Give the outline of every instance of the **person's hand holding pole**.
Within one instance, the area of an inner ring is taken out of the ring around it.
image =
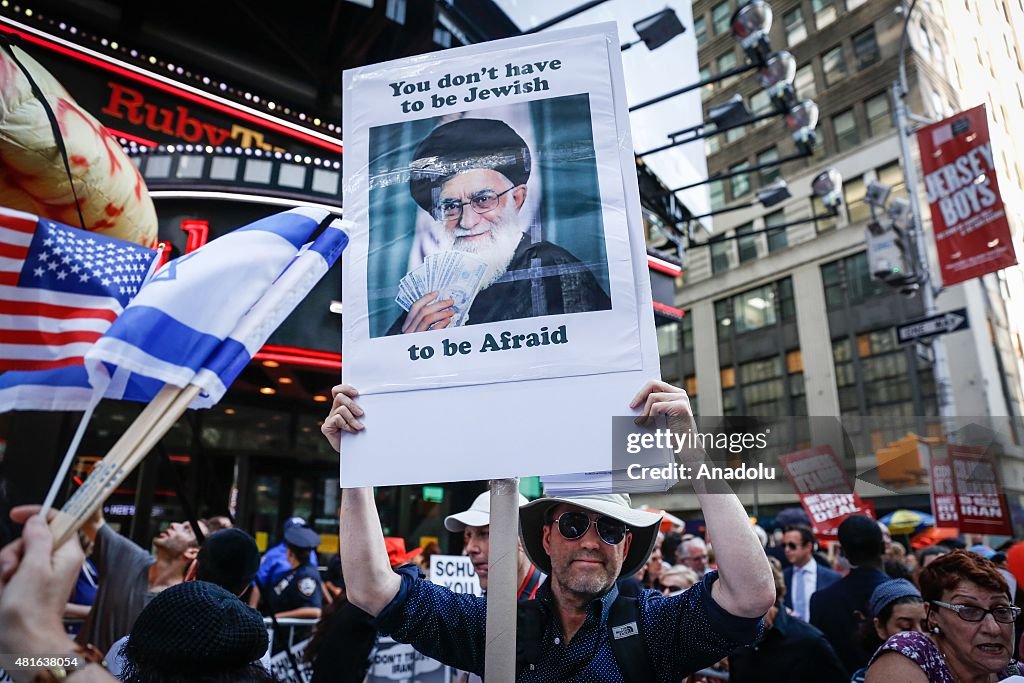
[[[733,615],[744,617],[756,617],[764,615],[775,602],[775,585],[770,566],[742,504],[725,481],[695,477],[691,481],[704,514],[708,536],[716,538],[715,556],[720,574],[712,589],[712,596],[721,607]],[[685,434],[696,429],[688,396],[684,390],[661,381],[651,381],[644,386],[630,404],[631,408],[643,407],[638,423],[658,414],[668,416],[669,426],[674,432]],[[681,463],[698,467],[707,457],[702,449],[684,447],[679,453]]]
[[[61,615],[84,559],[84,554],[76,538],[54,549],[52,535],[44,519],[35,513],[37,506],[24,506],[11,511],[12,521],[25,524],[22,537],[0,550],[0,652],[8,655],[29,656],[74,656],[73,644],[64,631]],[[114,681],[110,676],[93,665],[75,676],[74,680]],[[12,669],[7,672],[18,683],[32,681],[40,669]]]

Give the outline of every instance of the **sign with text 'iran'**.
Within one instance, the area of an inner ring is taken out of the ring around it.
[[[797,493],[804,508],[812,522],[812,530],[817,538],[836,539],[839,524],[849,515],[862,514],[874,518],[874,509],[855,492],[851,480],[828,445],[799,451],[781,456],[780,463]]]
[[[456,593],[465,593],[482,597],[483,593],[479,578],[469,556],[432,555],[430,559],[430,571],[429,580],[434,583],[445,587]]]
[[[952,470],[949,459],[933,457],[930,462],[930,483],[932,507],[936,527],[945,527],[954,528],[958,526],[959,520],[957,499]]]
[[[999,191],[984,104],[920,129],[917,135],[936,245],[940,263],[942,283],[947,286],[978,277],[1016,264],[1017,260],[1003,203]]]
[[[949,458],[952,469],[952,481],[957,500],[960,532],[965,533],[1012,535],[1012,530],[1008,507],[1000,486],[997,467],[994,459],[982,448],[951,444],[949,448]]]

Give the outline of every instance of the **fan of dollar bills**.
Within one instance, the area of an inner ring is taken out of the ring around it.
[[[395,300],[404,309],[408,312],[415,302],[430,292],[438,292],[438,299],[452,299],[455,314],[447,327],[460,326],[466,322],[469,310],[480,289],[487,267],[484,261],[466,252],[448,251],[427,256],[420,266],[403,277],[399,284],[399,292]]]

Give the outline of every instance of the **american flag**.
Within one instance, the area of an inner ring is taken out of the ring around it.
[[[85,353],[103,334],[138,291],[156,254],[153,250],[120,240],[73,228],[25,213],[0,208],[0,373],[0,410],[15,408],[40,408],[33,400],[25,400],[25,386],[50,387],[52,394],[64,381],[77,385],[84,376],[83,358]],[[3,400],[6,389],[19,385],[21,399]],[[52,406],[52,401],[43,395],[43,402]]]

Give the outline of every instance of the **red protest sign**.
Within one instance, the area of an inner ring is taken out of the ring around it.
[[[780,456],[780,463],[800,498],[801,503],[812,522],[812,530],[819,539],[836,538],[838,526],[848,515],[861,514],[875,518],[873,506],[863,500],[854,492],[852,483],[830,447],[825,445]]]
[[[918,142],[943,284],[948,286],[1017,264],[1008,221],[998,187],[984,104],[972,109],[923,128],[917,132]]]
[[[953,485],[956,495],[960,531],[966,533],[1012,535],[1012,528],[1007,504],[999,484],[999,477],[994,459],[981,448],[950,444],[949,451]]]
[[[957,527],[959,522],[957,499],[952,472],[952,468],[948,459],[932,457],[930,464],[930,483],[933,513],[936,527]]]

